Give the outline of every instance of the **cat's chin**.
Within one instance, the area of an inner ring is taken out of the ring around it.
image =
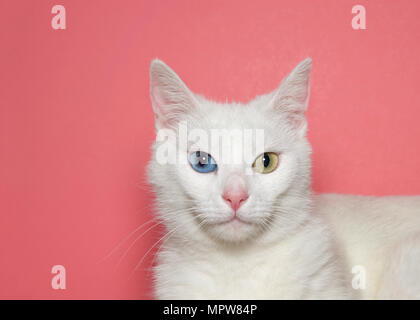
[[[248,222],[235,217],[231,219],[226,221],[213,224],[207,229],[213,237],[219,240],[230,242],[241,242],[246,241],[254,237],[258,233],[259,229],[257,224]]]

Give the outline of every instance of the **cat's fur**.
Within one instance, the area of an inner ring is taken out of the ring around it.
[[[156,140],[153,146],[153,156],[148,168],[149,179],[155,190],[158,217],[163,220],[168,233],[162,240],[163,245],[158,253],[155,274],[156,297],[160,299],[342,299],[365,298],[420,298],[420,197],[372,197],[333,195],[313,196],[310,187],[310,146],[306,138],[306,122],[305,113],[309,97],[310,59],[306,59],[296,67],[274,92],[256,98],[247,104],[213,102],[191,92],[174,72],[160,60],[154,60],[151,65],[151,98],[155,116],[156,130],[165,129],[171,130],[177,135],[177,125],[184,120],[190,129],[199,128],[208,132],[214,128],[230,130],[247,128],[264,129],[265,152],[274,151],[280,153],[278,169],[268,174],[246,174],[251,164],[219,164],[216,172],[202,174],[193,170],[186,160],[190,146],[176,150],[181,160],[173,164],[163,164],[156,160],[157,151],[163,142]],[[228,222],[231,210],[221,197],[225,183],[233,175],[239,176],[248,189],[249,198],[236,213],[245,223],[237,221]],[[352,288],[353,266],[362,266],[366,272],[366,288],[358,290]],[[231,153],[241,153],[241,149],[233,144]],[[216,155],[218,150],[201,150]]]

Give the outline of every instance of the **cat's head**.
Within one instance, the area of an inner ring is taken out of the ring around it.
[[[160,60],[154,60],[150,65],[150,91],[157,133],[156,141],[153,146],[153,157],[148,167],[149,180],[154,188],[159,213],[170,232],[181,234],[188,238],[198,240],[203,237],[214,240],[236,243],[267,237],[283,237],[292,232],[307,219],[310,189],[310,147],[306,137],[306,121],[305,112],[308,105],[311,62],[309,58],[303,61],[285,78],[274,92],[260,96],[246,104],[212,102],[192,92],[172,70]]]

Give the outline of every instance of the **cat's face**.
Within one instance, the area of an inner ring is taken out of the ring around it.
[[[306,128],[305,112],[309,95],[309,78],[311,62],[308,58],[302,62],[282,83],[273,93],[258,97],[246,105],[214,103],[191,92],[172,70],[159,60],[153,61],[151,67],[151,97],[156,119],[157,139],[153,148],[153,158],[149,167],[149,178],[155,189],[160,213],[169,230],[177,230],[186,236],[198,239],[203,236],[209,236],[214,239],[232,242],[241,242],[255,238],[261,234],[270,232],[281,236],[297,227],[303,220],[309,183],[310,167],[309,157],[310,149],[305,136]]]

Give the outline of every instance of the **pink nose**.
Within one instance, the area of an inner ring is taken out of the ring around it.
[[[247,190],[228,190],[230,191],[225,191],[222,196],[223,199],[230,205],[232,209],[236,212],[243,203],[247,200],[249,196],[246,191]]]

